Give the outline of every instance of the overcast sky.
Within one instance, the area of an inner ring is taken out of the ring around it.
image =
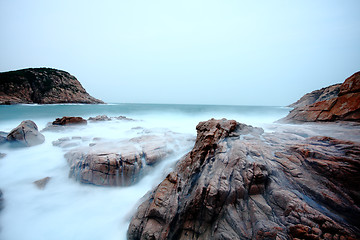
[[[78,79],[90,94],[107,102],[138,103],[172,103],[250,105],[287,105],[295,101],[307,92],[340,82],[360,69],[360,0],[279,0],[275,1],[209,0],[104,0],[100,1],[82,0],[0,0],[0,72],[31,67],[49,67],[68,71]]]

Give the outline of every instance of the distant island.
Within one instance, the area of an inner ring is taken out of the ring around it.
[[[97,104],[105,103],[104,102],[89,95],[76,78],[67,72],[65,71],[49,68],[30,68],[0,73],[0,105],[25,104],[47,104],[70,103]]]

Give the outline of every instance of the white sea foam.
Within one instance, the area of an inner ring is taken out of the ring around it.
[[[211,118],[227,118],[254,125],[259,126],[269,123],[283,116],[286,111],[264,114],[260,111],[237,111],[219,108],[213,111],[211,109],[201,112],[203,108],[199,107],[198,110],[184,111],[170,107],[161,112],[161,106],[155,106],[156,110],[152,110],[150,106],[134,106],[120,105],[102,106],[94,105],[93,108],[85,105],[77,106],[45,106],[41,108],[32,106],[24,108],[14,106],[14,108],[0,108],[0,112],[3,116],[0,120],[0,131],[9,131],[18,125],[22,120],[33,119],[41,130],[56,117],[60,117],[74,113],[85,118],[98,115],[106,114],[110,117],[124,115],[137,121],[116,120],[101,122],[90,122],[85,126],[70,128],[58,132],[44,131],[46,140],[43,144],[28,148],[10,148],[6,145],[0,145],[0,152],[8,154],[0,162],[0,188],[3,193],[5,201],[5,207],[0,213],[0,239],[8,240],[31,239],[41,240],[54,239],[74,239],[78,240],[105,239],[125,239],[128,225],[131,217],[144,194],[160,183],[178,159],[191,150],[193,142],[175,150],[175,154],[161,162],[136,184],[129,187],[100,187],[81,184],[68,177],[69,167],[64,157],[65,150],[52,145],[52,142],[62,137],[68,137],[79,136],[90,141],[95,137],[103,138],[108,140],[127,139],[149,133],[160,134],[170,130],[174,132],[190,134],[195,138],[197,122],[207,120]],[[32,183],[47,176],[52,177],[44,190],[40,190]],[[80,143],[87,146],[87,140]],[[136,111],[131,109],[138,107]]]

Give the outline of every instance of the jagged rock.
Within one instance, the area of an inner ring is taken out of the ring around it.
[[[81,124],[86,125],[87,123],[87,121],[81,117],[69,117],[65,116],[61,118],[56,118],[56,120],[52,122],[52,125],[70,125]]]
[[[47,68],[30,68],[20,70],[0,73],[0,104],[36,103],[42,104],[65,103],[86,103],[90,104],[99,103],[103,103],[102,101],[90,96],[75,77],[64,71]]]
[[[340,92],[340,88],[341,84],[337,84],[327,87],[323,88],[319,90],[316,90],[306,94],[302,97],[296,102],[288,106],[288,107],[299,108],[297,107],[302,107],[306,105],[310,105],[320,101],[328,100],[334,98],[336,98],[339,92]]]
[[[187,135],[182,136],[171,132],[168,132],[162,135],[147,135],[118,141],[112,140],[111,142],[104,140],[98,139],[94,142],[89,144],[89,147],[80,147],[72,150],[64,155],[70,166],[70,171],[69,176],[83,183],[105,186],[128,186],[138,181],[147,170],[151,166],[163,159],[171,155],[176,148],[181,148],[190,144],[192,139]]]
[[[125,117],[126,116],[117,116],[119,117],[114,117],[115,119],[120,120],[132,121],[136,121],[134,119]]]
[[[112,119],[105,115],[99,115],[95,117],[91,117],[87,120],[92,121],[109,121]]]
[[[44,178],[33,182],[36,186],[37,188],[42,190],[43,189],[44,189],[50,180],[52,178],[48,177],[46,177]]]
[[[319,101],[312,104],[298,107],[294,109],[290,112],[288,116],[281,120],[287,122],[300,122],[323,121],[335,121],[339,120],[348,121],[355,121],[360,122],[360,72],[357,72],[345,80],[345,82],[340,86],[340,90],[337,96],[323,101]]]
[[[22,146],[28,146],[28,147],[36,145],[41,144],[45,141],[45,137],[38,131],[38,127],[37,126],[34,122],[30,120],[26,120],[26,121],[21,122],[21,124],[12,130],[7,136],[7,141],[11,142],[15,142]]]
[[[232,121],[212,119],[198,124],[197,129],[198,133],[194,149],[179,161],[175,169],[155,188],[138,208],[130,223],[128,231],[128,239],[284,239],[359,239],[359,186],[360,147],[358,143],[323,137],[309,138],[284,133],[279,137],[273,133],[264,133],[259,129]],[[351,181],[345,182],[348,175]]]

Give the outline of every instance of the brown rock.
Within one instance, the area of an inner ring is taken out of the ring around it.
[[[293,138],[292,134],[263,133],[260,129],[223,119],[198,123],[198,135],[193,150],[179,161],[174,171],[167,176],[150,194],[148,198],[140,205],[129,226],[127,239],[320,239],[324,236],[334,236],[334,232],[349,239],[359,237],[357,229],[360,210],[358,200],[360,183],[358,178],[360,161],[359,144],[352,142],[323,137],[311,138]],[[345,176],[349,176],[348,184]]]
[[[89,95],[76,78],[65,71],[47,68],[30,68],[20,70],[0,73],[0,104],[34,103],[44,104],[63,103],[85,103],[89,104],[104,103],[100,100],[96,99]]]
[[[306,105],[298,104],[293,105],[297,107],[291,111],[288,116],[281,120],[283,121],[288,122],[294,122],[301,121],[299,122],[320,121],[335,121],[339,120],[350,121],[360,121],[360,72],[357,72],[347,79],[345,81],[340,87],[340,91],[336,97]]]
[[[26,121],[21,122],[21,124],[15,128],[9,133],[7,137],[7,141],[16,143],[21,146],[28,146],[28,147],[36,145],[41,144],[45,141],[45,137],[38,131],[38,127],[37,126],[34,122],[30,120],[26,120]]]
[[[48,177],[46,177],[44,178],[33,182],[36,186],[37,188],[42,190],[43,189],[45,188],[47,184],[50,180],[52,178]]]
[[[128,186],[137,182],[148,170],[152,166],[173,153],[173,148],[178,148],[182,145],[186,145],[189,140],[187,136],[179,141],[179,134],[171,133],[166,133],[163,135],[146,135],[139,137],[118,141],[113,141],[109,142],[100,139],[95,143],[90,143],[90,147],[82,147],[74,149],[65,154],[65,156],[70,166],[70,171],[69,176],[80,182],[102,186]],[[68,139],[59,139],[55,144],[61,147],[65,147],[73,142]]]
[[[67,117],[65,116],[61,118],[57,118],[54,122],[53,120],[52,125],[67,125],[82,124],[86,125],[87,123],[87,121],[81,117]]]

